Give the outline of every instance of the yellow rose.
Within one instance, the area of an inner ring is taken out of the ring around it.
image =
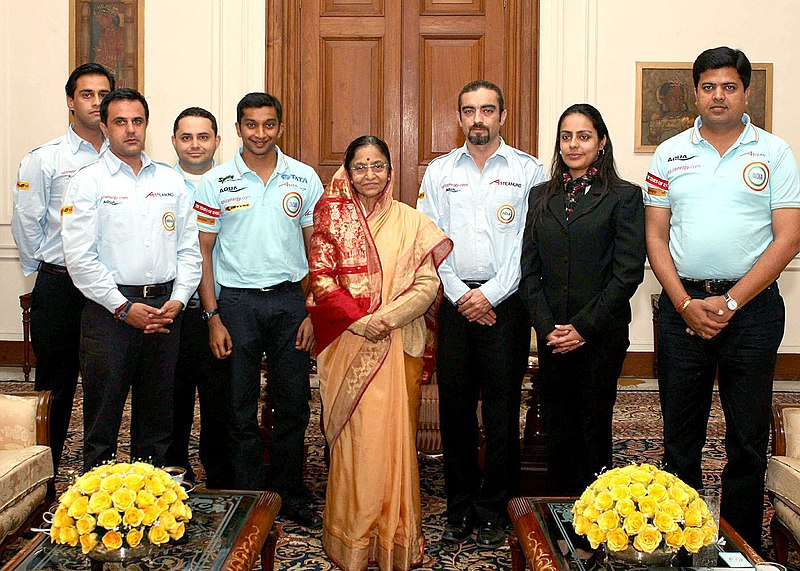
[[[178,499],[176,491],[171,489],[167,489],[161,496],[168,505],[174,503]]]
[[[661,485],[667,488],[675,481],[675,477],[668,473],[661,471],[654,474],[653,479],[656,483]]]
[[[177,540],[184,536],[185,530],[185,523],[178,523],[174,530],[170,531],[170,535],[173,540]]]
[[[647,489],[643,483],[639,482],[635,482],[629,486],[629,490],[631,498],[638,501],[638,500],[647,495]]]
[[[686,505],[689,501],[689,495],[684,488],[676,483],[676,484],[670,487],[669,492],[669,497],[680,505]]]
[[[51,543],[55,543],[58,544],[62,543],[60,539],[60,534],[61,528],[60,526],[52,525],[49,530],[49,534],[51,539]]]
[[[136,547],[141,541],[143,537],[143,532],[137,528],[129,530],[126,536],[127,543],[132,547]]]
[[[60,542],[68,544],[73,547],[77,546],[79,541],[79,532],[75,526],[67,526],[61,528],[60,535]]]
[[[122,537],[120,533],[116,531],[112,530],[105,533],[102,538],[102,541],[105,547],[110,550],[114,550],[119,549],[122,545]]]
[[[684,540],[684,534],[683,530],[679,527],[671,532],[665,534],[664,539],[666,543],[669,547],[675,548],[679,548],[683,546]]]
[[[67,508],[70,508],[73,502],[80,497],[81,497],[81,493],[74,486],[70,486],[64,494],[60,498],[59,503]]]
[[[178,486],[177,491],[177,496],[179,500],[184,500],[188,499],[188,494],[184,488],[180,486]]]
[[[697,553],[704,543],[704,533],[700,528],[694,527],[689,527],[684,530],[684,546],[690,553]]]
[[[119,473],[123,475],[128,472],[132,469],[132,464],[124,462],[120,462],[112,465],[109,470],[112,473]]]
[[[89,472],[80,477],[75,483],[78,489],[82,494],[89,495],[95,492],[99,489],[101,478],[98,473]]]
[[[588,519],[593,522],[595,522],[599,516],[600,512],[594,505],[590,505],[584,510],[583,515]]]
[[[153,504],[144,508],[144,516],[141,524],[148,526],[153,524],[160,515],[162,510],[159,509],[157,505]]]
[[[674,519],[668,514],[663,511],[658,510],[654,516],[653,523],[658,530],[663,533],[668,533],[673,531],[678,528],[678,525]]]
[[[140,474],[144,476],[147,476],[153,473],[155,469],[152,465],[144,462],[137,462],[133,464],[133,469],[134,473]]]
[[[630,476],[632,481],[636,483],[640,483],[644,485],[649,484],[652,479],[651,473],[645,469],[640,468],[633,471]]]
[[[630,498],[630,491],[627,485],[620,485],[610,489],[610,494],[613,500],[617,502],[621,500]]]
[[[77,519],[87,514],[89,507],[89,498],[86,496],[80,496],[73,501],[67,513],[71,517]]]
[[[653,498],[649,496],[645,496],[639,500],[639,504],[638,508],[641,513],[648,517],[653,517],[657,509],[657,501]]]
[[[62,506],[59,506],[56,510],[53,520],[53,526],[64,527],[74,525],[74,519],[68,515],[68,510]]]
[[[586,536],[591,545],[593,549],[596,549],[605,541],[606,535],[599,527],[597,524],[591,524],[589,528]]]
[[[619,517],[617,513],[613,510],[609,510],[604,512],[600,514],[597,521],[597,525],[605,532],[613,530],[619,527],[620,523]]]
[[[134,506],[125,511],[122,521],[125,526],[130,527],[138,527],[142,522],[144,518],[144,511]]]
[[[111,507],[112,503],[111,497],[106,491],[97,491],[92,494],[89,500],[89,506],[88,510],[90,513],[97,514]]]
[[[717,534],[718,532],[717,527],[711,519],[704,524],[701,528],[704,534],[704,545],[708,545],[714,542],[717,538]]]
[[[582,494],[579,499],[579,501],[583,506],[593,504],[596,494],[591,488],[587,488]]]
[[[109,508],[100,513],[97,518],[97,524],[105,529],[110,530],[118,527],[122,520],[120,514],[114,508]]]
[[[592,486],[596,493],[607,490],[609,486],[610,478],[609,473],[604,473],[599,476],[595,481],[595,482]]]
[[[659,510],[669,515],[673,520],[677,521],[681,521],[683,517],[683,510],[677,502],[673,500],[666,500],[659,505]]]
[[[574,516],[573,523],[573,527],[576,534],[580,535],[584,535],[587,533],[590,523],[588,519],[582,515],[579,514]],[[170,510],[172,510],[175,506]]]
[[[92,515],[86,514],[76,521],[76,527],[81,535],[91,533],[95,529],[96,525],[96,520]]]
[[[623,551],[629,546],[629,536],[620,528],[608,532],[606,542],[607,546],[613,551]]]
[[[82,535],[79,540],[80,542],[82,553],[85,554],[89,553],[98,543],[99,539],[97,533],[89,533],[91,534]]]
[[[610,509],[613,505],[614,501],[610,493],[606,491],[602,491],[597,494],[595,500],[594,505],[600,512],[605,511]]]
[[[136,473],[128,473],[124,478],[124,486],[132,491],[137,492],[143,487],[145,482],[145,478],[143,475]]]
[[[184,504],[184,515],[182,519],[185,521],[191,520],[192,516],[192,511],[190,507],[186,504]]]
[[[658,502],[665,500],[668,496],[667,488],[663,485],[658,483],[652,483],[648,488],[648,496],[652,497]]]
[[[702,524],[702,516],[699,510],[692,507],[688,507],[684,514],[684,522],[687,527],[700,527]]]
[[[615,509],[620,516],[625,517],[632,513],[636,510],[636,506],[632,499],[628,498],[616,502]]]
[[[629,475],[622,473],[618,473],[610,478],[610,488],[612,489],[620,487],[626,487],[631,483],[631,479]]]
[[[648,524],[634,537],[633,545],[635,549],[648,553],[652,553],[662,541],[662,534],[653,526]]]
[[[165,528],[168,532],[172,532],[178,524],[175,518],[170,512],[164,512],[159,516],[157,524]]]
[[[171,475],[165,471],[161,469],[157,469],[154,473],[154,477],[156,477],[161,480],[165,487],[169,488],[168,487],[172,485],[176,485],[176,482],[173,480]]]
[[[631,536],[638,534],[643,530],[647,522],[646,517],[641,512],[635,511],[625,518],[623,525],[623,527],[627,534]]]
[[[152,475],[147,481],[144,489],[150,493],[155,496],[159,496],[166,490],[165,486],[162,480],[158,476]]]
[[[124,511],[133,506],[137,497],[137,493],[124,487],[121,487],[114,491],[111,497],[114,508],[120,511]]]
[[[155,503],[161,511],[165,511],[169,509],[169,503],[165,500],[163,496],[157,498]]]
[[[148,532],[148,539],[151,544],[158,545],[165,543],[169,540],[169,535],[163,527],[155,525],[150,528]]]
[[[145,490],[139,490],[136,500],[136,506],[140,508],[145,508],[155,503],[155,497],[149,492]]]
[[[107,476],[101,481],[100,486],[100,490],[106,492],[110,494],[119,489],[123,484],[123,479],[121,475],[117,473],[112,473]]]

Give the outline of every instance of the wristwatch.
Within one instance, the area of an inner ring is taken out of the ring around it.
[[[218,308],[216,308],[209,311],[205,311],[205,310],[202,312],[202,316],[203,320],[207,322],[214,316],[219,314],[220,313]]]
[[[726,303],[727,308],[733,312],[737,311],[739,307],[737,301],[733,298],[732,298],[728,292],[727,292],[722,295]]]

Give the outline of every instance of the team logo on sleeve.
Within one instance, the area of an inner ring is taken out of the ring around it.
[[[509,224],[515,219],[516,215],[515,209],[512,205],[508,204],[502,204],[497,210],[496,216],[499,222],[503,224]]]
[[[206,216],[197,215],[197,222],[200,223],[210,226],[215,226],[216,224],[216,219],[212,218],[204,217]]]
[[[300,194],[296,192],[289,192],[284,197],[282,203],[285,214],[291,218],[297,217],[302,208],[302,198]]]
[[[29,190],[30,188],[30,183],[26,181],[18,180],[16,184],[16,188],[23,191],[25,190]]]
[[[754,191],[758,192],[762,191],[767,187],[769,179],[769,170],[766,164],[762,162],[751,162],[743,169],[743,180],[748,187]]]
[[[70,214],[74,213],[73,212],[73,207],[72,205],[68,205],[61,208],[61,214],[62,216]]]
[[[162,218],[162,224],[165,230],[171,232],[175,230],[175,226],[176,220],[174,212],[165,212]]]
[[[207,215],[216,218],[220,217],[220,208],[213,208],[197,201],[195,201],[193,208],[199,213]]]
[[[659,197],[665,197],[667,194],[669,185],[668,181],[660,178],[648,172],[646,177],[647,189],[647,193],[652,196]]]

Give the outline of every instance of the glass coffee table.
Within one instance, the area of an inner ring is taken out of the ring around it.
[[[189,494],[188,503],[193,513],[192,519],[186,526],[186,533],[180,540],[154,548],[148,560],[127,565],[126,569],[134,571],[138,568],[157,569],[164,571],[192,570],[215,571],[249,571],[260,554],[263,571],[273,571],[276,537],[272,527],[281,505],[280,497],[275,492],[239,491],[200,491]],[[32,571],[36,570],[69,571],[98,571],[100,564],[94,564],[76,547],[51,543],[48,535],[39,532],[27,546],[4,566],[2,571]]]
[[[607,561],[601,549],[589,559],[580,559],[577,554],[575,544],[577,537],[573,530],[571,508],[577,498],[548,498],[518,497],[509,501],[508,510],[514,529],[509,538],[512,558],[512,571],[522,571],[529,569],[536,571],[609,571],[619,568],[632,568],[629,566],[620,566],[615,562]],[[715,568],[728,568],[726,561],[737,562],[743,570],[763,561],[748,544],[722,519],[720,523],[720,531],[725,543]],[[691,556],[678,556],[673,568],[692,568]],[[659,568],[649,567],[654,570]]]

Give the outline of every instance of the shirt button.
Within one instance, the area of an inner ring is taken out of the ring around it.
[[[146,275],[146,277],[150,278],[151,276],[152,278],[152,274],[151,272],[147,272]]]
[[[482,272],[486,269],[484,267],[480,266],[476,269],[478,269],[478,271]]]
[[[146,241],[144,245],[146,246],[144,247],[148,247],[150,246],[150,242],[148,241]]]

